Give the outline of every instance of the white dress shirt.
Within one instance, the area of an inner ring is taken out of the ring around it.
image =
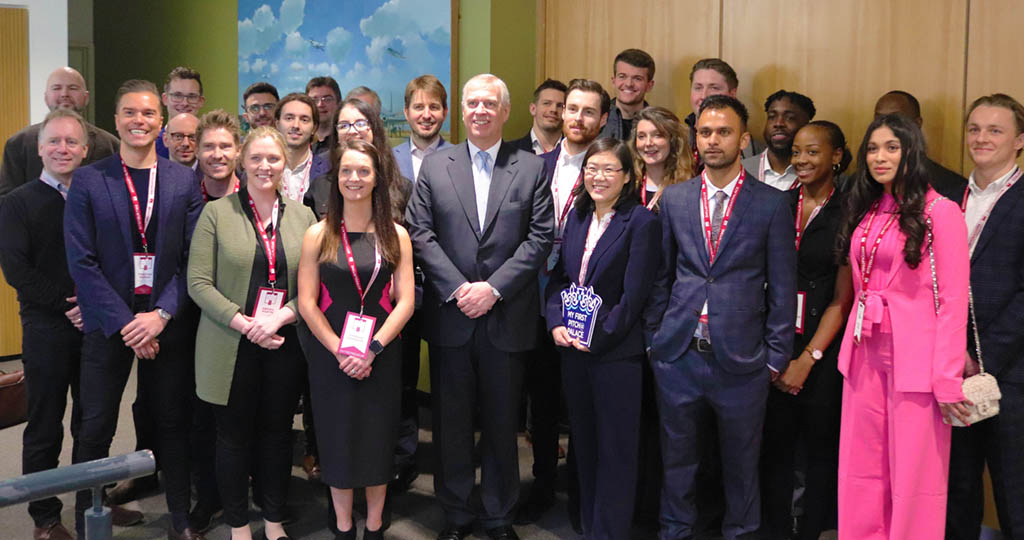
[[[547,152],[544,149],[543,145],[537,136],[533,128],[531,128],[530,133],[531,143],[532,147],[532,151],[537,155],[541,155]],[[560,144],[565,137],[559,138],[558,144]]]
[[[768,156],[768,150],[765,150],[760,156],[759,162],[758,179],[763,182],[773,187],[782,191],[788,191],[797,179],[795,168],[789,164],[782,174],[772,170]]]
[[[482,230],[485,225],[486,212],[488,200],[490,184],[496,162],[496,158],[501,144],[500,138],[497,143],[488,149],[481,149],[468,140],[467,141],[472,167],[473,179],[474,183],[479,224]],[[484,150],[490,157],[489,172],[483,170],[480,166],[480,162],[477,156],[480,150]]]
[[[410,153],[412,165],[413,177],[411,180],[415,181],[418,177],[418,173],[423,160],[426,156],[431,154],[436,151],[442,138],[437,137],[435,141],[422,150],[418,148],[410,136]]]
[[[586,152],[582,151],[574,155],[570,155],[564,139],[562,140],[560,152],[554,170],[551,188],[555,212],[556,237],[561,238],[564,225],[562,218],[566,205],[570,202],[572,191],[579,178],[584,156]]]
[[[718,188],[703,174],[702,180],[707,188],[708,204],[708,210],[712,216],[715,214],[717,206],[715,198],[716,193],[720,191],[725,192],[726,196],[724,203],[727,208],[732,197],[739,178],[739,173],[725,188]],[[706,215],[704,212],[704,206],[702,202],[700,203],[701,221],[701,232],[704,245],[707,249],[706,235],[703,226]],[[708,316],[708,301],[706,300],[701,312],[701,316]],[[701,326],[699,323],[693,335],[698,338],[704,337],[701,333]],[[713,243],[716,239],[712,238]]]
[[[308,150],[306,159],[302,162],[294,169],[290,169],[286,166],[282,174],[281,185],[281,190],[284,195],[290,199],[301,202],[310,185],[310,174],[313,157],[313,153]]]

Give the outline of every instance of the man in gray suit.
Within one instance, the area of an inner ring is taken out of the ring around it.
[[[501,130],[509,115],[510,101],[506,84],[494,75],[484,74],[469,79],[462,92],[462,110],[468,141],[433,153],[424,159],[406,215],[417,262],[427,275],[423,301],[424,336],[430,346],[433,425],[438,458],[434,489],[445,511],[447,523],[438,540],[463,540],[477,518],[494,540],[518,539],[510,523],[520,490],[516,436],[524,354],[535,348],[537,335],[532,332],[540,306],[536,277],[553,243],[553,208],[541,158],[501,140]],[[475,480],[473,457],[474,416],[478,417],[482,435],[481,445],[482,477],[479,502],[470,500]]]

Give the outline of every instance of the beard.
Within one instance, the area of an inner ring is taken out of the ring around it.
[[[716,169],[725,169],[731,166],[738,161],[740,153],[738,148],[731,151],[727,149],[717,148],[718,153],[707,154],[703,151],[699,152],[701,159],[707,168]]]

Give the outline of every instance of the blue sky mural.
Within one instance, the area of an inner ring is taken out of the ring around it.
[[[239,0],[238,34],[239,38],[239,97],[252,82],[269,81],[277,87],[282,96],[293,91],[303,91],[308,80],[314,76],[329,75],[337,79],[343,95],[354,86],[365,85],[377,91],[383,101],[383,114],[386,119],[402,119],[404,88],[409,80],[424,73],[435,74],[448,88],[450,84],[451,0],[271,0]],[[447,120],[443,131],[448,131]]]

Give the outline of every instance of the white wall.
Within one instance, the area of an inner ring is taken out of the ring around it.
[[[0,0],[0,6],[9,7],[27,7],[29,12],[29,52],[30,108],[30,122],[35,123],[43,120],[48,111],[44,101],[44,95],[46,80],[49,74],[58,67],[68,64],[68,2],[73,0],[27,0],[23,2],[4,2]]]

